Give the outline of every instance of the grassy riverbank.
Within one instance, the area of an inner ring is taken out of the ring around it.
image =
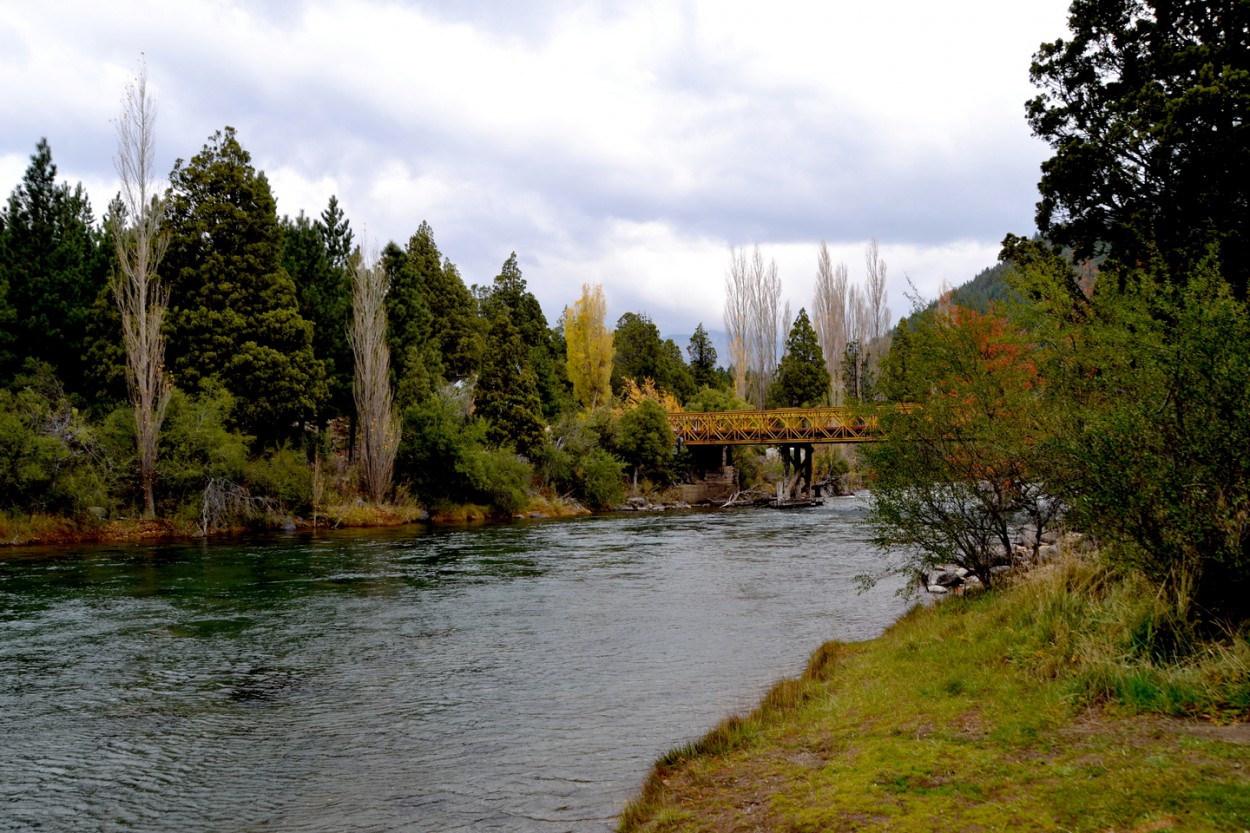
[[[728,720],[700,741],[665,755],[621,818],[621,831],[944,831],[1033,830],[1116,831],[1241,831],[1250,829],[1250,723],[1250,650],[1247,633],[1210,643],[1180,632],[1182,617],[1143,582],[1114,576],[1095,562],[1072,559],[1035,572],[1011,588],[912,611],[877,640],[856,644],[828,643],[814,654],[802,679],[779,682],[751,716]]]

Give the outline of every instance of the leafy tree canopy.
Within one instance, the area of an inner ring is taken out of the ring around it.
[[[1163,0],[1073,0],[1068,19],[1072,37],[1042,45],[1029,74],[1042,93],[1028,103],[1027,116],[1034,133],[1051,144],[1056,154],[1043,164],[1037,218],[1039,230],[1053,243],[1072,247],[1080,260],[1106,252],[1114,263],[1131,268],[1151,262],[1157,255],[1178,276],[1206,257],[1209,244],[1218,244],[1225,275],[1239,297],[1245,297],[1250,273],[1250,206],[1243,183],[1250,180],[1250,136],[1244,123],[1250,108],[1250,5],[1242,0],[1167,2]]]

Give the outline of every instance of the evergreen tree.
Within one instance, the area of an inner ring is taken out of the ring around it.
[[[297,423],[314,415],[327,395],[323,364],[313,356],[311,324],[301,316],[294,283],[281,264],[282,234],[269,184],[263,174],[255,170],[231,127],[214,134],[199,154],[187,162],[179,158],[170,176],[168,228],[171,236],[166,262],[171,288],[169,351],[177,385],[193,390],[204,390],[217,380],[236,398],[234,417],[244,428],[269,441],[290,433]]]
[[[779,366],[777,378],[770,392],[770,404],[774,407],[816,407],[828,401],[831,380],[825,362],[824,355],[805,309],[801,309],[787,339],[785,354]]]
[[[13,192],[0,216],[0,324],[7,320],[0,346],[0,378],[10,380],[28,358],[48,362],[70,393],[81,394],[86,383],[83,358],[86,347],[87,324],[94,301],[107,284],[110,259],[102,232],[96,227],[85,189],[55,182],[57,171],[47,139],[41,139],[19,186]]]
[[[420,279],[420,288],[431,317],[431,339],[434,354],[438,357],[442,375],[449,381],[465,380],[478,371],[482,355],[485,322],[479,316],[476,302],[451,261],[443,258],[436,245],[430,225],[424,220],[408,243],[407,251],[413,267]]]
[[[336,247],[345,240],[350,244],[352,235],[333,196],[321,221],[310,221],[302,211],[294,220],[284,217],[282,221],[283,267],[293,280],[298,294],[300,315],[312,325],[312,353],[324,364],[328,393],[325,416],[343,416],[352,413],[353,360],[347,334],[351,305],[351,281],[346,259],[341,259]],[[324,223],[328,215],[336,230],[331,232]]]
[[[423,401],[433,393],[440,370],[437,354],[431,342],[432,319],[422,291],[422,277],[415,263],[411,248],[406,252],[393,242],[382,251],[381,266],[387,276],[389,289],[386,294],[387,334],[395,383],[396,401],[401,410]]]
[[[322,238],[325,253],[331,267],[349,271],[349,263],[353,250],[353,232],[335,195],[330,196],[327,207],[320,216],[320,220],[314,225]]]
[[[613,390],[618,396],[623,391],[627,378],[641,384],[644,379],[650,379],[660,388],[683,400],[693,395],[696,386],[689,369],[682,359],[680,348],[670,339],[661,339],[659,330],[646,314],[627,312],[618,319],[614,336],[615,356],[612,377]]]
[[[519,268],[515,251],[505,262],[491,287],[477,289],[482,317],[491,322],[501,315],[505,316],[518,331],[528,365],[534,374],[542,406],[542,414],[552,420],[572,403],[572,394],[563,363],[540,305],[535,296],[529,291]]]
[[[686,350],[689,357],[689,364],[695,385],[699,387],[715,387],[718,381],[716,372],[717,362],[717,352],[703,324],[699,322]]]
[[[544,437],[544,424],[542,418],[542,405],[538,390],[538,380],[532,368],[526,360],[527,354],[520,330],[501,311],[491,320],[485,354],[475,393],[476,413],[488,422],[487,438],[496,445],[513,447],[521,454],[530,455],[542,445]]]

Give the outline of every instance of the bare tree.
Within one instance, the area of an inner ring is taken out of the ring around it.
[[[110,282],[120,315],[128,390],[134,410],[140,485],[143,493],[145,518],[155,518],[154,486],[157,472],[159,436],[172,388],[164,373],[165,340],[162,327],[168,305],[169,289],[157,272],[168,245],[168,236],[162,228],[166,205],[158,192],[154,171],[154,132],[156,107],[146,88],[146,68],[145,64],[125,90],[121,115],[116,124],[118,144],[115,166],[120,178],[120,196],[110,213],[109,226],[119,265]]]
[[[831,379],[831,403],[840,403],[842,399],[841,365],[847,341],[846,312],[849,277],[846,264],[841,262],[833,266],[826,242],[822,241],[818,257],[817,279],[813,307],[813,321]]]
[[[757,244],[750,259],[740,250],[731,250],[731,263],[726,285],[725,325],[730,341],[731,359],[734,365],[735,393],[759,408],[765,407],[767,391],[778,364],[778,350],[782,343],[780,302],[781,284],[775,259],[766,264]]]
[[[775,259],[766,264],[757,244],[754,249],[748,275],[748,284],[750,289],[749,316],[749,347],[751,375],[748,386],[749,400],[758,408],[765,407],[768,388],[775,372],[778,360],[777,355],[780,342],[778,305],[781,293],[781,284]]]
[[[734,394],[744,400],[747,395],[747,375],[749,363],[748,335],[750,315],[750,291],[746,255],[742,250],[731,249],[731,262],[726,278],[726,297],[724,313],[724,323],[729,341],[730,361],[734,377]]]
[[[366,256],[358,250],[354,256],[352,279],[352,319],[349,332],[355,363],[353,391],[359,421],[358,456],[365,488],[373,503],[380,503],[389,492],[400,435],[400,422],[390,383],[390,351],[387,344],[385,299],[388,288],[388,278],[375,253]]]
[[[889,326],[890,310],[887,304],[888,294],[886,290],[886,262],[880,258],[877,240],[872,239],[865,250],[866,274],[866,299],[869,310],[869,323],[867,336],[875,343],[885,335]]]

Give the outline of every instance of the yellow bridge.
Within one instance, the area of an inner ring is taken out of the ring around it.
[[[797,408],[712,412],[691,412],[667,413],[668,421],[680,443],[687,445],[725,445],[854,443],[876,441],[880,409],[868,410],[863,408],[826,407],[802,409]]]

